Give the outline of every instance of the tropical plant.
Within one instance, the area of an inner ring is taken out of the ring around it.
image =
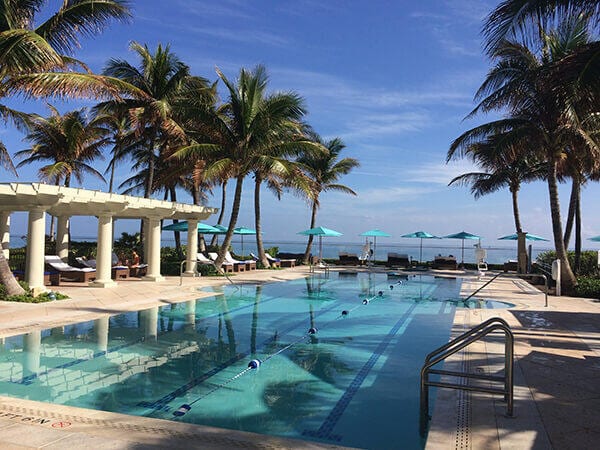
[[[145,93],[145,98],[130,99],[123,101],[112,100],[96,106],[98,112],[108,114],[128,112],[131,123],[137,137],[144,144],[136,148],[132,155],[138,167],[145,169],[143,189],[144,198],[149,198],[153,192],[154,180],[154,170],[158,160],[162,158],[160,151],[165,141],[171,138],[183,140],[186,134],[174,119],[173,103],[187,89],[208,87],[205,79],[191,76],[188,68],[170,49],[159,44],[153,54],[147,46],[132,41],[130,49],[136,53],[141,63],[136,67],[124,60],[111,59],[103,71],[104,75],[119,79],[133,88]]]
[[[310,186],[309,191],[304,192],[311,205],[311,213],[310,228],[314,228],[316,224],[317,211],[320,205],[320,197],[321,193],[329,191],[337,191],[357,196],[356,192],[347,186],[337,183],[341,176],[350,173],[352,169],[359,166],[358,160],[349,157],[340,159],[340,154],[346,146],[340,138],[335,138],[325,142],[317,135],[313,134],[314,141],[321,144],[327,149],[327,153],[315,154],[305,154],[297,160],[303,171],[310,181]],[[309,235],[306,249],[304,255],[304,263],[307,264],[309,259],[313,240],[313,235]]]
[[[71,184],[71,178],[73,177],[81,184],[84,174],[91,174],[104,182],[102,174],[95,169],[92,165],[96,159],[103,158],[101,150],[107,143],[108,130],[96,121],[87,119],[84,110],[74,111],[61,115],[55,107],[49,105],[51,116],[47,118],[39,116],[32,116],[28,123],[30,131],[24,139],[33,145],[29,148],[16,152],[14,156],[22,159],[17,167],[42,161],[47,161],[51,163],[39,168],[39,175],[42,180],[58,185],[62,183],[68,188]]]
[[[194,114],[197,119],[198,126],[196,130],[187,131],[196,142],[176,151],[173,156],[183,160],[194,161],[202,160],[206,162],[205,173],[208,178],[229,175],[235,179],[235,192],[227,232],[215,263],[218,268],[223,261],[225,253],[230,246],[239,213],[244,179],[261,165],[262,161],[277,148],[281,155],[295,155],[306,149],[321,149],[308,141],[291,141],[289,137],[295,134],[299,121],[305,112],[302,99],[296,93],[281,93],[267,94],[268,77],[265,68],[259,64],[251,71],[241,68],[237,83],[233,83],[217,68],[217,74],[225,85],[228,95],[228,101],[219,107],[205,105],[195,108]]]
[[[492,135],[479,142],[470,143],[459,154],[469,156],[483,171],[467,173],[458,176],[451,180],[449,184],[467,185],[471,187],[471,192],[477,200],[480,197],[497,191],[507,186],[512,197],[513,214],[517,233],[523,232],[522,228],[518,204],[518,194],[522,183],[542,178],[544,167],[533,154],[528,154],[527,149],[522,147],[528,145],[524,139],[517,140],[511,139],[510,132]],[[462,143],[460,138],[452,143],[448,155],[448,161],[454,157]]]
[[[567,291],[577,283],[568,261],[564,244],[558,193],[559,162],[563,157],[566,147],[576,140],[585,142],[585,151],[596,152],[597,148],[587,136],[586,130],[581,127],[577,112],[577,104],[573,102],[575,95],[566,95],[567,90],[563,89],[558,93],[551,79],[556,65],[587,36],[575,25],[578,21],[574,20],[557,28],[555,34],[540,31],[546,43],[538,55],[524,44],[504,40],[493,48],[492,56],[496,63],[487,76],[475,97],[481,101],[471,114],[501,110],[507,111],[507,118],[485,124],[468,131],[458,138],[456,148],[464,150],[468,145],[498,133],[507,133],[515,139],[522,139],[526,136],[532,151],[545,161],[553,231],[555,247],[562,264],[562,278]],[[567,91],[573,94],[578,88],[573,84]]]

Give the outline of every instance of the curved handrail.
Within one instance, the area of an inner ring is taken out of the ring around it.
[[[445,351],[446,350],[457,344],[466,338],[476,333],[482,329],[493,323],[497,322],[502,324],[509,329],[508,323],[503,319],[499,317],[495,317],[487,320],[483,322],[477,326],[458,336],[446,344],[436,349],[428,354],[425,359],[425,362],[427,362],[435,355]]]
[[[487,320],[470,330],[462,334],[452,341],[427,355],[420,374],[420,433],[424,437],[429,417],[429,386],[434,386],[484,392],[495,394],[504,394],[504,398],[507,403],[507,416],[513,416],[514,390],[513,376],[514,356],[514,336],[507,322],[503,318],[496,317]],[[468,378],[481,378],[481,376],[468,373],[440,371],[435,371],[430,368],[435,365],[480,339],[497,330],[503,331],[505,336],[504,366],[504,377],[494,381],[504,381],[504,386],[502,390],[485,387],[456,384],[445,382],[429,382],[429,376],[430,372]]]

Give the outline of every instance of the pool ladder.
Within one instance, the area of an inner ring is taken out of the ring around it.
[[[429,386],[437,387],[473,391],[503,395],[507,405],[507,416],[513,417],[514,384],[513,375],[514,353],[514,336],[507,322],[499,317],[495,317],[487,320],[479,325],[464,333],[448,343],[438,348],[427,355],[421,371],[420,398],[420,435],[425,436],[429,419]],[[504,372],[503,376],[488,375],[454,371],[434,369],[435,365],[489,334],[498,330],[503,331],[505,338],[504,361]],[[437,381],[431,381],[429,377],[431,374],[463,378],[463,382],[468,378],[488,381],[502,384],[502,387],[488,387]]]

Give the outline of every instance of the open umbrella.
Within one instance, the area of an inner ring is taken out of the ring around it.
[[[234,229],[234,234],[237,234],[241,236],[241,253],[243,257],[244,251],[244,247],[243,236],[246,235],[256,235],[256,230],[251,229],[244,227],[239,227]]]
[[[445,236],[444,237],[444,238],[455,239],[461,239],[462,241],[462,258],[461,264],[464,264],[464,240],[467,239],[471,239],[476,240],[481,239],[481,237],[464,231],[461,232]]]
[[[419,262],[422,262],[422,253],[423,239],[440,239],[440,238],[429,233],[424,231],[417,231],[415,232],[403,235],[400,237],[407,238],[420,238],[420,255]]]
[[[308,235],[312,235],[319,236],[319,260],[323,259],[322,258],[322,236],[331,237],[341,236],[342,233],[323,227],[312,228],[300,232],[296,234]]]
[[[219,235],[228,233],[227,232],[228,228],[224,226],[219,224],[216,224],[212,226],[214,229],[214,231],[208,231],[204,233],[206,234]],[[216,242],[218,246],[218,239]]]
[[[593,241],[600,242],[600,236],[596,236],[596,237],[589,238],[589,240]]]
[[[188,231],[188,221],[181,221],[179,222],[168,225],[162,227],[162,230],[179,231]],[[217,230],[208,224],[198,223],[197,228],[199,233],[211,233]]]
[[[525,233],[525,238],[526,240],[535,241],[549,241],[548,239],[535,235],[529,233]],[[498,240],[518,240],[518,236],[516,233],[498,238]]]
[[[373,260],[374,261],[375,261],[376,249],[376,241],[377,237],[391,237],[391,235],[378,229],[373,229],[360,234],[360,236],[371,237],[375,238],[374,239]]]

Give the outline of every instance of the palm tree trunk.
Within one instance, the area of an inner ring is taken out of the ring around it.
[[[565,248],[568,249],[570,238],[571,237],[574,220],[578,193],[577,192],[580,188],[579,184],[575,177],[573,177],[570,198],[567,220],[565,227],[564,235],[563,239]]]
[[[517,234],[522,232],[522,227],[520,219],[520,214],[518,204],[518,193],[519,189],[517,188],[513,188],[515,189],[511,189],[512,202],[513,208],[513,212],[516,230]]]
[[[579,274],[581,267],[582,240],[581,237],[581,193],[579,188],[578,196],[576,201],[575,224],[575,244],[574,267],[575,274]]]
[[[224,213],[226,204],[226,190],[228,182],[228,180],[224,180],[222,183],[222,192],[221,205],[219,215],[217,222],[220,225],[222,222],[224,217]],[[210,245],[215,246],[217,242],[218,236],[216,234],[212,237]]]
[[[236,184],[231,214],[228,229],[221,248],[218,254],[217,260],[215,261],[215,265],[218,269],[223,262],[226,251],[229,249],[232,240],[234,229],[236,225],[239,214],[244,175],[238,175],[236,178]]]
[[[179,231],[174,231],[174,234],[175,246],[177,254],[181,261],[183,258],[183,254],[181,244],[181,235]],[[171,200],[172,202],[176,202],[177,200],[176,190],[174,186],[169,188]],[[173,219],[173,223],[177,223],[178,221]]]
[[[270,266],[269,262],[266,257],[263,244],[261,230],[261,222],[260,199],[260,190],[262,182],[262,178],[256,174],[255,177],[254,203],[255,213],[255,220],[256,240],[257,246],[258,256],[261,262],[265,268],[269,268]]]
[[[116,165],[114,160],[112,161],[111,162],[111,168],[109,184],[109,193],[112,193],[113,191],[114,183],[115,167]]]
[[[26,293],[25,291],[16,280],[10,268],[9,264],[2,251],[0,251],[0,284],[4,285],[6,289],[6,294],[10,296],[13,295],[22,295]]]
[[[309,234],[306,250],[305,250],[303,263],[308,265],[310,256],[312,244],[314,236]],[[315,227],[316,222],[317,206],[317,202],[315,198],[312,203],[311,221],[310,226],[311,229]]]
[[[561,278],[563,290],[567,293],[571,292],[577,283],[576,278],[572,271],[564,244],[561,219],[557,180],[557,165],[555,157],[551,157],[548,163],[548,168],[547,181],[548,185],[552,224],[554,241],[557,257],[561,262]]]

